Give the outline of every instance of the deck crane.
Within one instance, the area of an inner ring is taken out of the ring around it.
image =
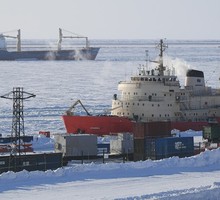
[[[70,116],[74,115],[73,109],[74,109],[76,105],[80,104],[88,116],[92,116],[85,107],[82,103],[81,100],[78,99],[66,112],[66,115]],[[103,112],[103,115],[107,115],[107,113],[119,108],[123,106],[121,105],[119,106],[114,108],[108,109]]]
[[[64,36],[63,34],[63,29],[59,28],[59,34],[58,47],[58,51],[62,50],[61,49],[61,45],[63,37],[64,38],[71,38],[69,39],[74,38],[82,38],[86,39],[86,48],[89,48],[89,42],[88,37],[79,35],[75,33],[73,33],[69,31],[64,30],[65,31],[72,34],[72,36]]]
[[[88,116],[92,116],[91,115],[87,110],[80,100],[77,100],[66,112],[67,115],[74,115],[73,110],[74,109],[76,105],[80,104],[87,114]]]
[[[18,31],[17,36],[6,35],[4,34],[0,34],[0,37],[5,38],[10,38],[17,39],[17,51],[20,52],[21,50],[21,30],[19,29],[18,28],[17,33]]]

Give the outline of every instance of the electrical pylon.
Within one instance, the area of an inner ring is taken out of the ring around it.
[[[24,107],[23,102],[26,98],[27,99],[37,96],[36,95],[23,91],[23,88],[21,87],[14,87],[12,91],[0,97],[2,98],[9,99],[13,100],[13,111],[12,126],[11,135],[15,140],[13,141],[15,146],[19,148],[17,149],[19,156],[21,153],[21,142],[20,138],[21,136],[25,136],[24,125],[24,114],[23,109]]]

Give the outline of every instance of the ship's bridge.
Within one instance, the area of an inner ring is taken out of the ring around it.
[[[138,75],[134,76],[131,76],[131,83],[136,82],[150,82],[161,83],[167,86],[180,86],[179,80],[178,80],[176,75],[175,77],[175,73],[174,69],[172,70],[169,69],[164,71],[164,75],[161,75],[157,72],[159,71],[154,69],[150,70],[146,70],[145,68],[139,68],[139,70]],[[119,82],[122,83],[124,82]]]
[[[170,77],[164,76],[140,76],[142,77],[138,76],[133,76],[135,77],[131,77],[131,82],[153,82],[162,83],[167,86],[179,86],[179,81],[176,76],[168,76]]]

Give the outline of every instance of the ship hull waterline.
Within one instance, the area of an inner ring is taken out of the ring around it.
[[[4,51],[0,51],[0,60],[6,60],[10,61],[17,60],[95,60],[100,48],[91,47],[89,48],[78,49],[68,50],[52,51],[48,50],[42,51],[28,51],[14,52]]]
[[[100,135],[100,136],[104,135],[108,135],[115,134],[123,132],[133,132],[133,123],[136,123],[125,117],[111,116],[72,116],[64,115],[62,116],[67,133],[71,134],[84,133]],[[180,131],[185,131],[190,130],[199,131],[203,130],[203,127],[209,125],[208,121],[194,121],[196,122],[188,121],[171,121],[171,130],[176,129]],[[219,124],[220,122],[220,117],[217,118],[218,122]]]

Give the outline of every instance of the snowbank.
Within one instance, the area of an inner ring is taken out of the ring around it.
[[[218,171],[220,170],[220,148],[210,151],[208,150],[196,156],[185,158],[172,157],[172,158],[155,161],[150,160],[137,162],[117,163],[95,164],[96,163],[86,164],[76,164],[55,170],[49,170],[45,172],[40,171],[28,172],[25,170],[17,173],[11,172],[7,172],[0,175],[0,192],[3,193],[14,190],[19,188],[34,187],[41,185],[54,185],[68,183],[78,183],[78,181],[95,180],[122,180],[136,179],[146,177],[165,176],[170,177],[190,173],[208,173]],[[169,190],[165,192],[159,192],[150,194],[136,195],[133,196],[129,193],[128,197],[118,198],[121,199],[191,199],[193,194],[193,199],[199,199],[201,196],[203,200],[206,195],[212,195],[212,199],[218,199],[214,197],[219,197],[220,193],[220,182],[216,181],[208,185],[199,185],[185,189],[185,188],[177,190]],[[98,197],[100,197],[97,192]],[[125,192],[124,196],[126,196]]]

